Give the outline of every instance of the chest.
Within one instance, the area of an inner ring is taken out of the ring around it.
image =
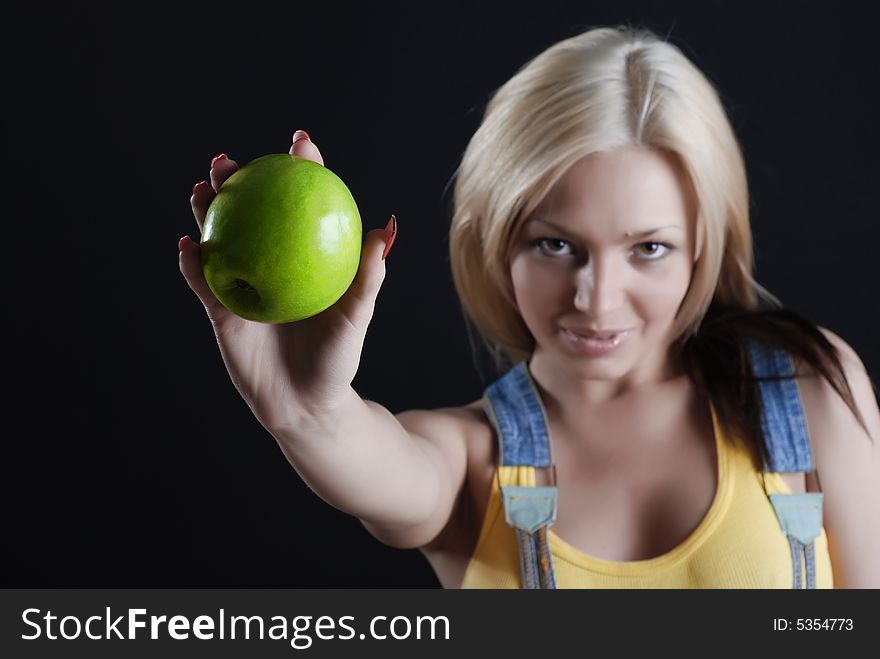
[[[684,541],[702,521],[717,496],[719,477],[718,443],[710,409],[697,405],[681,408],[677,421],[661,426],[627,424],[626,419],[611,419],[577,431],[548,421],[557,487],[557,518],[553,530],[559,537],[582,552],[609,560],[624,561],[643,560],[663,554]],[[467,505],[472,511],[466,533],[475,545],[487,507],[498,460],[497,437],[489,424],[480,432],[480,440],[471,444],[473,454],[469,469]],[[806,492],[808,485],[803,474],[783,474],[782,478],[792,492]],[[552,484],[549,470],[536,470],[536,485]],[[603,440],[617,437],[616,447]]]
[[[567,543],[582,552],[603,559],[619,561],[643,560],[663,554],[683,542],[705,517],[717,494],[719,474],[715,432],[710,411],[699,408],[689,408],[684,401],[679,408],[663,415],[640,411],[594,419],[590,424],[579,427],[549,419],[548,425],[557,487],[557,518],[552,531]],[[536,474],[537,484],[549,484],[550,473],[540,469]],[[479,492],[480,499],[488,502],[488,492]]]
[[[645,560],[665,553],[683,542],[701,522],[714,501],[718,487],[718,460],[715,431],[709,410],[684,418],[688,420],[643,433],[621,420],[593,426],[592,431],[605,437],[617,437],[633,450],[622,452],[614,451],[601,442],[588,442],[584,429],[576,432],[548,421],[558,494],[557,519],[552,531],[565,542],[585,554],[614,561]],[[429,548],[422,549],[445,587],[457,587],[473,554],[483,526],[499,459],[498,440],[489,420],[477,414],[467,428],[467,478],[457,506],[444,533]],[[781,474],[792,493],[809,491],[809,481],[801,474]],[[537,486],[550,484],[549,472],[540,469],[536,473]],[[643,444],[652,441],[653,450]]]

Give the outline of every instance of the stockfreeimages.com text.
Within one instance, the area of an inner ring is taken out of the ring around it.
[[[133,640],[140,638],[159,639],[188,640],[190,635],[199,640],[250,639],[288,640],[294,649],[308,649],[315,639],[328,640],[373,639],[378,640],[395,639],[450,640],[450,622],[446,616],[373,616],[365,630],[360,632],[349,623],[354,623],[355,616],[324,616],[300,615],[289,619],[283,616],[273,616],[267,621],[261,616],[227,615],[224,609],[220,609],[216,619],[208,615],[200,615],[191,620],[185,615],[147,615],[147,609],[131,608],[114,619],[110,607],[106,607],[104,616],[94,614],[84,620],[72,615],[60,616],[34,608],[23,609],[22,620],[30,633],[22,633],[23,640],[73,640],[81,637],[96,640],[118,639]]]

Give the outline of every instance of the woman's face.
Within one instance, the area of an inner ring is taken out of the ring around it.
[[[673,338],[670,334],[677,311],[689,287],[694,261],[696,202],[685,177],[670,156],[654,149],[627,148],[585,156],[573,165],[524,224],[515,241],[511,259],[511,275],[518,309],[537,343],[530,366],[554,373],[563,372],[579,380],[605,380],[625,385],[662,377],[669,371],[668,354]],[[619,340],[585,342],[567,334],[566,327],[580,334],[591,331],[620,333]]]

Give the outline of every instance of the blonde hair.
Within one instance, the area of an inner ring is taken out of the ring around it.
[[[490,98],[480,126],[469,143],[456,174],[449,242],[452,277],[466,318],[472,321],[499,368],[503,358],[512,363],[530,357],[536,343],[517,310],[510,275],[510,248],[520,226],[570,166],[585,155],[630,146],[660,149],[672,155],[685,174],[699,203],[697,222],[702,224],[703,242],[688,291],[677,314],[674,334],[682,343],[696,333],[714,297],[723,306],[757,310],[760,297],[781,308],[781,303],[752,277],[753,260],[746,172],[740,148],[721,101],[711,82],[678,48],[643,27],[619,26],[595,28],[558,42],[529,61]]]

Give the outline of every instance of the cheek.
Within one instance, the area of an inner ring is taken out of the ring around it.
[[[567,285],[565,276],[552,268],[538,266],[531,260],[527,258],[520,258],[512,262],[511,275],[515,293],[520,304],[534,308],[540,308],[555,305],[566,293]]]
[[[642,308],[652,316],[657,317],[674,317],[689,287],[692,269],[687,261],[677,260],[664,265],[663,269],[658,270],[644,278],[644,285],[640,287],[639,297]]]

